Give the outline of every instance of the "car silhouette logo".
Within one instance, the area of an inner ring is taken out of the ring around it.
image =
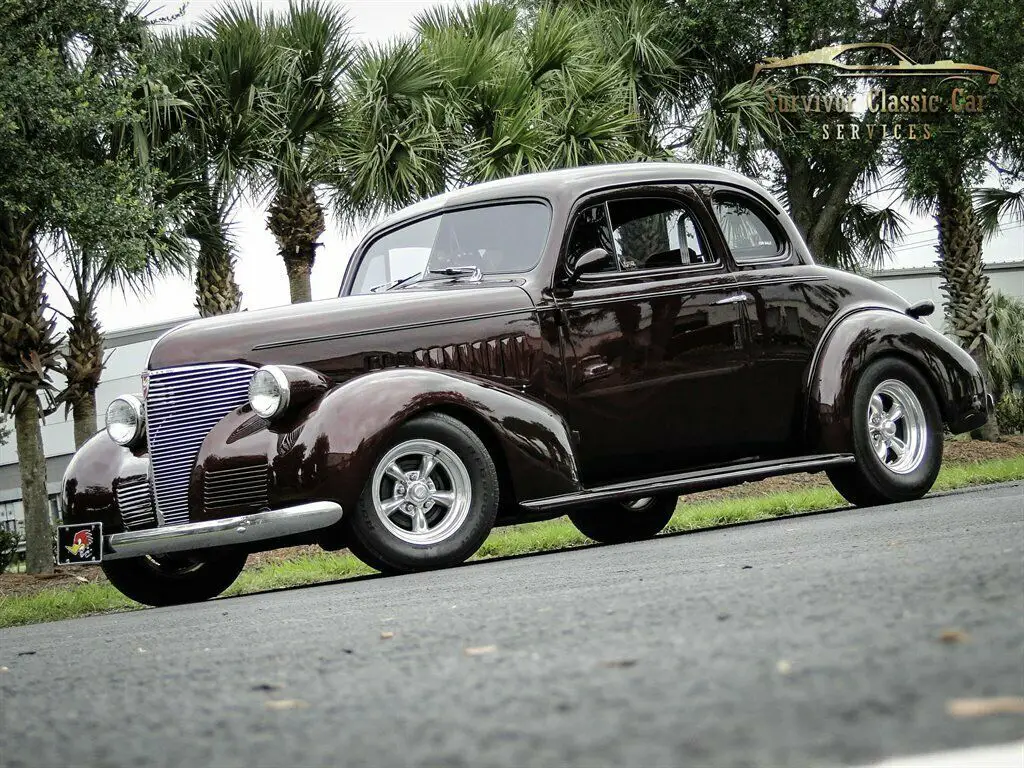
[[[988,75],[988,85],[995,85],[999,79],[999,72],[987,67],[948,60],[942,60],[931,63],[919,63],[894,46],[886,43],[858,43],[824,47],[786,58],[767,57],[754,66],[752,81],[767,70],[779,70],[810,66],[832,68],[836,76],[845,77],[941,77],[945,80],[952,79],[970,80],[973,76]],[[862,64],[848,62],[843,60],[851,52],[863,52],[886,60],[880,63]]]

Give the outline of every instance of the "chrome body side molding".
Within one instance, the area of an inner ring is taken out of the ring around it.
[[[609,501],[644,497],[672,491],[698,491],[785,474],[819,471],[829,466],[856,462],[852,454],[824,454],[771,461],[748,462],[591,488],[574,493],[522,502],[522,507],[535,511],[545,511]]]

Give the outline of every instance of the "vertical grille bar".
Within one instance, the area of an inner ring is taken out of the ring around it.
[[[213,364],[150,371],[147,404],[147,430],[154,491],[158,513],[163,525],[189,522],[188,497],[189,480],[202,442],[215,425],[231,411],[247,402],[249,381],[256,369],[251,366],[236,364]]]

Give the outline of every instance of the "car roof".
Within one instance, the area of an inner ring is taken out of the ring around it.
[[[737,173],[715,166],[669,162],[643,162],[637,163],[585,166],[516,176],[469,186],[426,199],[404,208],[381,221],[373,230],[377,231],[409,218],[452,207],[519,197],[534,197],[549,198],[557,196],[576,198],[594,189],[639,183],[687,181],[694,182],[719,182],[742,186],[766,195],[760,185]]]

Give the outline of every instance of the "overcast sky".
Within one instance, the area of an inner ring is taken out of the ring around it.
[[[237,247],[236,278],[243,292],[243,308],[258,309],[289,303],[289,293],[285,271],[272,236],[266,229],[264,206],[249,202],[240,206],[233,233]],[[153,291],[140,298],[110,290],[99,301],[99,318],[106,331],[195,316],[194,287],[190,279],[163,279]],[[353,34],[363,42],[381,41],[411,33],[412,18],[428,7],[461,3],[467,0],[328,0],[346,9],[351,21]],[[347,260],[363,231],[343,232],[329,217],[327,230],[322,237],[312,277],[313,299],[335,297]],[[928,266],[934,261],[935,228],[930,218],[914,217],[905,242],[897,246],[893,266]],[[1002,238],[986,246],[986,260],[1000,261],[1024,259],[1024,227],[1016,224]],[[192,0],[185,5],[184,16],[175,24],[182,25],[195,23],[220,5],[220,0]],[[157,13],[172,14],[182,7],[179,1],[151,0],[149,8]],[[65,312],[68,306],[57,285],[51,285],[48,290],[52,304]],[[264,5],[287,8],[287,0],[262,0]]]

